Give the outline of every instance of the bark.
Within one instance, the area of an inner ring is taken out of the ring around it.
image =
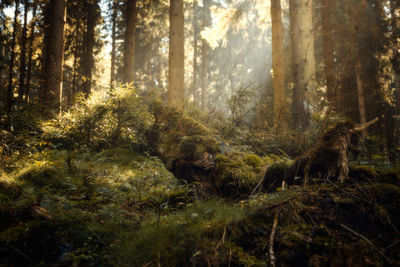
[[[19,84],[18,101],[22,101],[25,90],[25,80],[26,74],[25,76],[26,70],[26,56],[27,36],[27,19],[29,8],[29,4],[28,0],[24,0],[24,22],[22,32],[21,48],[20,59],[20,71]]]
[[[6,111],[6,116],[7,114],[5,125],[5,129],[9,129],[11,121],[10,122],[10,118],[13,102],[13,72],[15,57],[16,34],[18,20],[19,8],[19,0],[15,0],[15,9],[13,27],[13,32],[11,44],[11,51],[10,66],[8,80],[7,96]]]
[[[335,50],[334,29],[334,23],[333,25],[335,5],[334,1],[328,0],[322,0],[322,10],[321,8],[322,16],[322,24],[323,46],[324,66],[324,70],[326,79],[327,87],[327,96],[328,100],[333,107],[337,106],[335,98],[336,94],[335,68],[335,58],[334,54]]]
[[[290,0],[290,18],[292,65],[292,71],[294,87],[293,90],[293,116],[295,128],[305,128],[308,124],[308,113],[306,107],[306,94],[307,90],[315,90],[316,86],[315,81],[315,69],[314,44],[312,18],[312,0]]]
[[[62,95],[62,86],[64,51],[64,30],[66,11],[66,0],[51,0],[48,5],[47,10],[46,19],[45,17],[46,27],[44,41],[44,50],[43,48],[44,59],[43,80],[42,99],[45,109],[50,109],[56,112],[60,110]]]
[[[112,24],[112,42],[111,61],[111,71],[110,84],[110,88],[113,88],[113,84],[115,80],[115,74],[116,54],[116,36],[117,16],[117,10],[118,0],[113,0],[113,5]]]
[[[180,111],[182,111],[184,107],[184,17],[183,0],[170,0],[170,19],[169,62],[168,89],[168,105]]]
[[[25,95],[25,100],[28,104],[30,100],[31,82],[32,77],[33,53],[33,46],[35,35],[36,14],[37,8],[37,3],[35,2],[34,1],[33,6],[32,16],[29,41],[28,58],[28,62],[27,77]]]
[[[82,60],[83,86],[82,84],[84,96],[88,97],[91,93],[92,81],[92,77],[94,66],[94,57],[95,35],[95,29],[97,17],[98,5],[97,1],[91,1],[86,3],[87,13],[86,24],[87,22],[85,37],[84,48],[84,52]]]
[[[126,10],[126,21],[125,44],[124,67],[124,82],[129,84],[133,82],[135,78],[135,71],[134,67],[135,61],[135,52],[136,38],[135,36],[137,20],[137,8],[136,4],[137,0],[128,0]]]
[[[361,74],[362,69],[361,62],[357,61],[355,68],[357,87],[358,106],[359,112],[360,124],[365,124],[367,119],[366,118],[366,114],[365,101],[363,85],[362,76],[362,72]],[[366,129],[364,129],[361,133],[361,140],[365,140],[364,139],[366,135]]]
[[[193,25],[194,31],[193,35],[194,40],[193,55],[193,78],[192,91],[195,105],[198,105],[199,101],[198,87],[199,87],[198,81],[199,67],[197,59],[198,59],[198,38],[199,34],[198,15],[198,5],[196,0],[194,3],[194,14]]]
[[[201,49],[202,56],[202,61],[201,82],[202,92],[201,107],[203,111],[207,111],[207,106],[208,84],[208,80],[209,50],[209,46],[206,40],[202,39],[202,51]],[[202,21],[203,19],[202,28],[204,29],[210,25],[211,16],[210,13],[210,1],[208,0],[203,0],[203,16]]]
[[[285,84],[284,69],[283,38],[284,34],[284,30],[282,22],[281,8],[281,4],[280,0],[271,0],[271,8],[272,30],[272,58],[273,80],[274,102],[274,123],[275,127],[286,126],[287,124],[286,100]]]

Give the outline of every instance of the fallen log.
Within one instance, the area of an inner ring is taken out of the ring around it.
[[[227,144],[223,141],[218,139],[213,131],[201,123],[171,108],[165,106],[160,103],[152,103],[151,108],[154,118],[154,123],[147,135],[147,142],[152,152],[161,158],[166,165],[167,169],[171,171],[178,179],[184,180],[190,183],[194,183],[200,192],[206,194],[215,194],[232,197],[249,195],[259,182],[262,177],[264,168],[266,164],[261,158],[254,154],[235,151],[231,149],[227,149]]]

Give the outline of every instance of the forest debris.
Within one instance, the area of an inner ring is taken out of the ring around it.
[[[377,122],[378,118],[374,118],[376,119],[361,125],[356,124],[349,122],[340,123],[326,132],[314,147],[300,156],[295,161],[286,173],[284,179],[288,184],[292,184],[302,180],[302,184],[307,184],[310,178],[325,179],[334,178],[342,182],[348,177],[349,170],[348,163],[348,152],[351,151],[358,152],[357,146],[360,137],[360,133],[368,127]]]
[[[392,260],[385,255],[382,250],[383,249],[379,249],[377,246],[364,236],[359,233],[356,232],[347,226],[343,224],[340,224],[340,226],[353,234],[359,237],[365,241],[373,247],[388,263],[392,263]]]
[[[271,231],[269,238],[268,248],[270,261],[270,266],[275,267],[276,265],[276,259],[274,251],[274,244],[275,236],[278,224],[279,216],[279,211],[278,209],[275,211],[273,223]]]

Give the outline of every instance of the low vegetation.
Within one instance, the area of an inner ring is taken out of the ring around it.
[[[125,88],[121,88],[106,95],[94,95],[87,101],[82,100],[56,120],[44,122],[34,133],[2,133],[0,200],[0,266],[32,265],[37,266],[206,266],[268,266],[271,262],[269,247],[275,218],[277,222],[276,234],[273,240],[275,256],[279,266],[366,266],[394,266],[400,264],[399,228],[400,224],[400,180],[398,169],[380,164],[361,165],[354,161],[350,161],[348,178],[341,184],[329,179],[307,185],[291,184],[282,191],[281,182],[293,162],[281,146],[282,154],[257,153],[253,146],[239,144],[237,140],[227,139],[213,123],[209,124],[162,106],[158,101],[146,99]],[[135,100],[136,105],[130,105],[122,110],[118,104]],[[279,151],[275,146],[271,150]]]

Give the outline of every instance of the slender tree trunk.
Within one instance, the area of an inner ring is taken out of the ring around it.
[[[125,44],[124,67],[124,82],[129,84],[133,82],[135,78],[135,52],[136,38],[135,36],[137,20],[137,5],[136,7],[137,0],[128,0],[126,10],[126,21]]]
[[[202,91],[201,108],[203,111],[207,111],[208,82],[208,73],[209,57],[208,52],[209,54],[209,46],[206,40],[202,39],[202,62],[201,83]],[[203,23],[202,28],[204,29],[209,26],[211,18],[210,11],[210,1],[208,0],[203,0],[203,19],[202,17]]]
[[[322,0],[322,10],[321,8],[322,16],[322,24],[323,46],[324,66],[324,70],[326,79],[327,87],[327,97],[332,107],[336,107],[336,92],[335,69],[335,48],[333,20],[334,20],[333,16],[335,9],[335,5],[334,1],[330,0]]]
[[[367,120],[366,117],[365,99],[362,78],[362,68],[360,60],[357,60],[355,67],[355,69],[357,88],[358,106],[359,114],[360,124],[365,124]],[[364,139],[366,135],[366,129],[362,131],[361,136],[361,140],[365,140]]]
[[[271,0],[271,8],[272,30],[272,57],[273,79],[274,103],[274,123],[275,127],[286,126],[287,124],[286,97],[285,87],[284,66],[284,59],[283,42],[284,30],[282,22],[281,8],[281,4],[280,0]]]
[[[199,104],[199,99],[198,88],[199,86],[198,81],[199,67],[197,59],[198,59],[198,38],[199,34],[198,15],[198,6],[197,1],[194,1],[194,9],[193,14],[194,12],[193,18],[194,16],[193,22],[193,26],[194,30],[193,35],[194,40],[193,51],[193,80],[192,89],[194,101],[194,104],[197,105]]]
[[[45,44],[43,52],[45,59],[44,58],[43,81],[42,98],[45,109],[50,109],[59,112],[60,110],[62,99],[62,86],[64,51],[64,29],[66,13],[66,0],[51,0],[48,5],[45,22],[46,28],[44,40],[44,44]]]
[[[184,107],[184,17],[183,0],[170,0],[170,11],[169,16],[170,20],[169,57],[169,64],[168,87],[168,105],[180,111],[182,111]]]
[[[117,10],[118,0],[113,0],[113,4],[112,25],[112,42],[111,61],[111,71],[110,84],[110,88],[113,88],[113,86],[115,79],[115,74],[116,54],[116,38]]]
[[[30,35],[29,39],[28,64],[27,77],[25,95],[25,101],[29,104],[30,98],[31,82],[33,58],[33,49],[35,34],[36,15],[37,7],[37,3],[36,0],[33,4],[32,18],[31,21]]]
[[[22,101],[25,90],[25,83],[26,63],[26,56],[27,36],[27,19],[29,8],[29,4],[28,0],[24,0],[24,22],[22,32],[21,48],[20,59],[20,71],[19,84],[18,101]]]
[[[13,72],[15,57],[16,35],[18,21],[19,7],[19,0],[15,0],[15,9],[13,27],[13,32],[11,44],[11,52],[10,65],[8,81],[7,97],[6,110],[6,116],[7,114],[5,125],[5,129],[9,129],[11,125],[11,118],[10,118],[13,102],[14,95],[13,88]]]
[[[290,0],[290,18],[291,40],[292,62],[292,71],[294,87],[293,90],[293,116],[295,128],[305,128],[308,124],[308,113],[305,106],[306,100],[306,91],[315,89],[315,69],[314,44],[312,18],[312,0]]]
[[[93,51],[95,44],[95,30],[96,22],[97,18],[98,4],[97,0],[86,3],[87,13],[86,23],[87,22],[86,28],[84,48],[84,52],[82,60],[83,74],[83,92],[87,98],[91,94],[92,81],[92,77],[94,66],[94,51]]]
[[[72,87],[70,92],[69,93],[68,101],[68,105],[72,105],[74,102],[76,96],[77,88],[77,81],[78,63],[77,61],[78,57],[78,46],[75,42],[74,51],[74,57],[72,71]]]

